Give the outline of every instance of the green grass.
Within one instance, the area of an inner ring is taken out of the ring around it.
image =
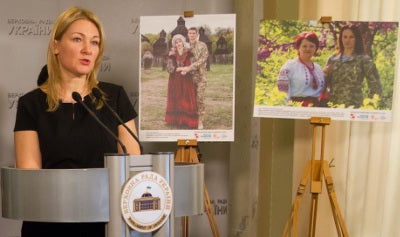
[[[233,65],[222,65],[212,64],[210,71],[208,71],[206,75],[207,79],[207,85],[205,93],[206,112],[204,124],[204,129],[219,130],[227,130],[232,129],[233,124],[233,88],[234,84],[233,71]],[[154,67],[148,70],[141,69],[141,85],[140,92],[141,104],[140,108],[141,118],[141,130],[167,130],[169,129],[164,122],[165,111],[168,80],[168,73],[160,68],[158,67]]]

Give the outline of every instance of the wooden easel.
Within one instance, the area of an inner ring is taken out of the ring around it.
[[[313,124],[312,158],[308,163],[305,169],[298,188],[294,203],[293,203],[290,217],[286,223],[282,237],[290,236],[290,230],[293,237],[297,237],[297,217],[300,201],[303,195],[308,182],[308,178],[311,177],[311,182],[310,186],[311,198],[310,216],[309,225],[309,237],[314,237],[316,225],[318,204],[318,198],[322,190],[323,181],[322,179],[323,175],[329,197],[331,208],[337,231],[339,237],[349,237],[348,232],[342,215],[338,204],[336,194],[333,186],[333,182],[327,161],[324,161],[325,126],[330,124],[330,118],[324,117],[312,117],[309,123]],[[321,146],[321,151],[320,160],[315,160],[315,153],[316,135],[317,127],[322,127]]]
[[[175,162],[192,163],[199,163],[197,140],[178,140],[177,145],[178,143],[178,149],[175,158]],[[204,182],[204,202],[206,214],[207,214],[212,233],[213,233],[213,237],[220,237],[219,231],[216,222],[210,200],[207,188]],[[188,217],[182,217],[182,237],[188,237],[189,224]]]

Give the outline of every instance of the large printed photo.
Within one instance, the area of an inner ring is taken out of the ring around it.
[[[383,22],[337,21],[326,22],[314,21],[292,21],[262,20],[260,24],[256,80],[254,102],[254,117],[265,117],[307,119],[311,117],[329,117],[335,120],[366,121],[391,121],[393,86],[395,79],[396,50],[398,29],[398,22]]]
[[[234,79],[235,31],[235,14],[221,14],[219,15],[196,15],[192,17],[174,16],[141,16],[140,21],[141,49],[139,88],[140,92],[139,107],[139,133],[142,141],[175,141],[179,139],[195,139],[199,141],[233,141],[234,125]]]

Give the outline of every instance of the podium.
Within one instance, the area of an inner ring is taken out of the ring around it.
[[[204,212],[203,188],[204,182],[204,164],[184,164],[174,165],[174,153],[156,153],[144,155],[128,156],[117,154],[105,154],[105,168],[81,169],[18,169],[4,166],[1,170],[2,217],[17,220],[51,222],[106,222],[106,237],[174,237],[174,217],[197,215]],[[164,224],[158,229],[149,233],[142,233],[129,228],[121,214],[121,191],[125,183],[133,176],[144,171],[151,171],[160,175],[166,180],[173,191],[173,208],[170,215]]]

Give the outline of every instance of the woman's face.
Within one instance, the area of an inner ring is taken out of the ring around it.
[[[298,50],[300,58],[301,58],[304,60],[310,60],[312,56],[314,56],[315,53],[317,49],[315,44],[312,42],[306,39],[303,39],[300,44]]]
[[[67,31],[62,36],[61,40],[55,40],[54,47],[54,52],[57,56],[61,72],[63,77],[84,77],[92,71],[99,53],[99,48],[100,36],[99,31],[95,24],[87,20],[78,20],[71,24]]]
[[[348,49],[353,50],[355,46],[355,37],[353,31],[349,29],[345,29],[342,33],[342,38],[341,38],[343,45],[344,49]]]
[[[182,40],[178,38],[178,39],[175,40],[175,47],[178,49],[182,49],[183,47],[183,41]]]

